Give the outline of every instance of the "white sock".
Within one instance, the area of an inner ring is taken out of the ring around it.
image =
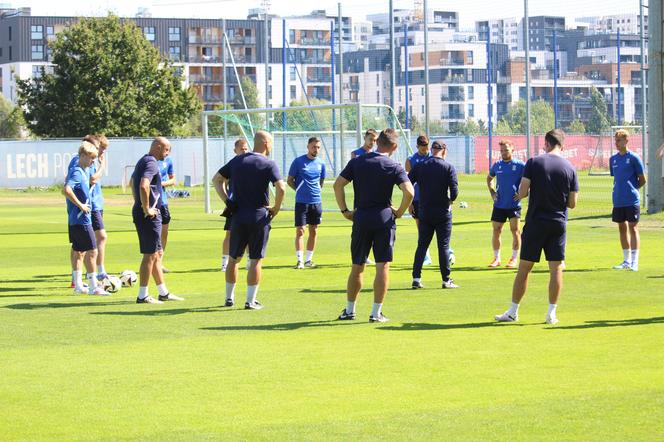
[[[494,252],[494,257],[496,260],[500,260],[500,249],[492,251]]]
[[[96,271],[91,273],[87,273],[88,283],[88,289],[89,293],[94,293],[95,290],[97,286],[97,275]]]
[[[630,254],[631,251],[628,249],[623,249],[624,262],[631,263]]]
[[[298,262],[302,262],[303,258],[303,251],[298,251],[300,250],[296,251],[296,255],[297,259]]]
[[[519,304],[512,302],[507,312],[509,316],[514,316],[518,313],[519,305]]]
[[[163,283],[157,285],[157,288],[159,296],[165,296],[169,294],[169,292],[167,288],[165,283]]]
[[[383,303],[374,303],[373,306],[371,316],[376,317],[377,317],[381,314],[382,304]]]
[[[256,297],[258,290],[259,285],[249,285],[247,288],[247,303],[252,304],[256,301]]]
[[[417,283],[421,282],[421,278],[413,278],[413,282],[417,282]]]
[[[226,299],[229,300],[234,300],[234,291],[235,289],[236,283],[232,283],[226,282]]]
[[[82,271],[73,271],[73,279],[75,286],[75,288],[80,289],[82,289],[83,285],[82,276]]]
[[[517,259],[519,251],[518,248],[517,250],[513,250],[512,253],[512,258],[513,260]]]
[[[557,304],[549,304],[549,306],[547,316],[550,317],[556,317],[556,314]]]
[[[99,265],[97,266],[98,272],[98,274],[102,274],[102,275],[106,273],[105,270],[104,265]]]
[[[427,248],[426,252],[425,257],[429,257],[430,258],[429,248],[428,250]]]
[[[638,266],[639,256],[639,249],[634,249],[636,250],[631,250],[631,261],[630,261],[632,265]]]
[[[228,263],[229,259],[229,255],[222,255],[222,267],[226,267]]]
[[[356,301],[347,301],[346,313],[349,314],[353,314],[355,313]]]
[[[145,287],[141,286],[140,288],[139,286],[138,298],[140,299],[144,299],[148,297],[148,288],[146,285]]]
[[[309,262],[312,261],[313,255],[314,255],[314,251],[312,250],[307,250],[306,253],[306,257],[305,262]]]

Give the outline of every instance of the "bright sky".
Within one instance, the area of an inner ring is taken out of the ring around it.
[[[154,17],[210,18],[246,18],[248,8],[261,7],[261,0],[99,0],[69,0],[61,2],[50,0],[27,0],[19,2],[8,2],[12,7],[31,6],[33,15],[103,15],[109,9],[122,16],[135,16],[138,7],[146,7],[150,9]],[[569,18],[576,17],[638,12],[639,0],[529,0],[529,15],[564,15]],[[461,26],[465,29],[474,27],[474,21],[484,19],[523,16],[524,0],[429,0],[429,8],[456,11],[460,12]],[[270,12],[283,16],[308,14],[313,9],[325,9],[336,16],[338,0],[318,0],[314,3],[303,2],[292,0],[271,0]],[[341,0],[344,15],[360,18],[372,13],[388,12],[388,0]],[[394,7],[400,9],[413,8],[414,0],[394,0]]]

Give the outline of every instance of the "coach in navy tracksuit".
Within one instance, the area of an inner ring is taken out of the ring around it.
[[[247,277],[247,298],[244,309],[257,310],[262,308],[262,304],[255,299],[261,278],[262,260],[265,255],[272,220],[279,212],[284,198],[285,186],[276,163],[268,158],[273,146],[273,138],[268,132],[259,131],[255,134],[253,151],[238,155],[232,159],[218,171],[222,183],[220,196],[233,209],[229,252],[230,257],[226,272],[226,301],[225,306],[229,307],[234,305],[234,292],[239,260],[248,246],[250,263]],[[269,206],[269,196],[268,187],[271,182],[276,188],[274,206]],[[227,191],[229,183],[233,190],[233,201],[229,202]]]
[[[446,146],[443,142],[435,141],[432,145],[432,156],[416,164],[409,174],[409,179],[413,184],[417,183],[420,196],[419,205],[418,244],[414,260],[412,274],[413,278],[412,289],[423,288],[421,281],[421,272],[426,253],[435,232],[437,239],[438,246],[439,266],[443,281],[442,288],[459,288],[450,278],[449,247],[452,225],[452,214],[451,205],[458,196],[458,184],[456,171],[453,165],[444,160],[447,152]]]
[[[351,238],[352,269],[347,282],[347,306],[339,316],[339,320],[355,320],[355,303],[362,286],[363,273],[369,252],[372,248],[377,266],[374,284],[374,303],[372,312],[369,318],[370,322],[384,322],[388,320],[382,313],[382,304],[388,288],[389,264],[392,260],[396,228],[395,219],[400,218],[411,204],[414,194],[413,188],[403,167],[389,157],[397,148],[398,134],[394,129],[385,129],[380,134],[377,141],[378,150],[351,159],[334,183],[335,198],[340,209],[345,218],[353,222]],[[352,181],[353,185],[356,209],[352,211],[348,209],[344,188]],[[392,208],[391,201],[394,186],[398,186],[404,195],[398,209]]]

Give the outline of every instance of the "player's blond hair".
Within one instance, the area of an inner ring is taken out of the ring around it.
[[[625,129],[618,129],[615,133],[615,137],[628,139],[629,137],[629,132]]]
[[[83,141],[80,145],[78,150],[78,154],[81,155],[87,155],[93,157],[91,158],[96,158],[98,154],[98,152],[97,147],[93,144],[87,141]]]

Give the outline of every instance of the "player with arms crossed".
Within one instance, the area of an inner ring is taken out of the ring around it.
[[[447,151],[446,144],[435,140],[432,146],[432,155],[426,159],[417,163],[410,172],[408,176],[411,182],[420,188],[419,220],[418,227],[418,244],[414,259],[412,275],[413,276],[412,289],[424,288],[421,282],[421,272],[427,251],[435,232],[438,246],[439,266],[442,277],[442,288],[447,289],[459,288],[450,277],[449,246],[452,228],[452,204],[458,196],[458,184],[456,171],[453,165],[445,161]]]
[[[295,269],[301,269],[305,267],[316,267],[312,260],[316,243],[318,225],[321,223],[322,209],[321,191],[326,175],[325,163],[317,157],[321,148],[321,140],[317,137],[310,137],[307,144],[307,154],[300,156],[293,161],[290,167],[287,180],[289,186],[296,191],[295,218],[296,235],[295,244],[297,263]],[[308,226],[308,234],[306,257],[303,256],[305,226]]]
[[[168,195],[166,187],[173,187],[177,182],[174,172],[173,162],[172,157],[168,156],[161,160],[157,161],[160,173],[161,181],[161,204],[160,209],[162,220],[161,242],[162,248],[162,264],[163,262],[163,256],[167,245],[170,221],[171,221],[171,215],[168,203]],[[162,271],[167,274],[170,271],[163,266]]]
[[[615,145],[618,151],[610,159],[610,172],[614,179],[614,183],[612,195],[613,204],[612,221],[618,224],[620,240],[623,251],[623,262],[613,268],[627,270],[638,271],[640,240],[638,226],[640,215],[640,194],[639,189],[645,185],[646,181],[644,173],[644,166],[639,156],[628,150],[628,132],[622,128],[615,132]]]
[[[512,158],[514,146],[510,140],[500,140],[499,145],[502,159],[493,164],[486,179],[489,191],[494,202],[491,218],[493,230],[492,243],[494,256],[489,268],[498,268],[501,264],[501,258],[500,254],[502,229],[505,222],[509,219],[512,236],[512,254],[507,264],[506,268],[516,268],[518,255],[521,244],[520,220],[521,214],[521,203],[513,198],[518,191],[525,165],[522,161]],[[497,185],[493,187],[494,177]]]
[[[352,320],[356,318],[356,300],[363,283],[363,273],[369,252],[372,248],[376,262],[376,274],[373,287],[374,291],[374,302],[372,312],[369,318],[369,322],[387,322],[388,318],[383,315],[382,307],[389,283],[389,267],[392,260],[396,229],[395,220],[401,217],[408,209],[414,196],[414,190],[403,167],[389,157],[397,148],[398,135],[396,131],[390,128],[382,131],[377,139],[378,151],[356,157],[349,162],[334,183],[335,198],[343,216],[353,222],[351,241],[352,267],[347,284],[347,306],[338,318],[340,320]],[[352,211],[348,209],[344,187],[353,182],[356,209]],[[403,194],[400,206],[397,210],[391,206],[392,192],[395,185],[399,187]]]
[[[265,256],[272,220],[279,212],[284,198],[286,185],[281,177],[276,163],[268,158],[273,146],[272,135],[264,131],[256,131],[254,138],[254,151],[236,156],[219,170],[214,178],[215,189],[223,201],[232,211],[232,221],[229,253],[230,257],[225,275],[226,283],[226,297],[225,306],[230,307],[234,305],[234,293],[237,277],[239,259],[248,246],[251,262],[247,276],[247,293],[245,309],[252,310],[262,309],[263,305],[256,299],[262,272],[262,261]],[[269,188],[270,182],[275,186],[276,194],[273,206],[269,206]],[[231,201],[227,192],[229,181],[234,193]]]
[[[431,156],[429,152],[429,138],[425,135],[419,135],[416,141],[417,151],[412,156],[406,159],[405,166],[405,171],[409,174],[415,165],[425,160]],[[409,209],[409,212],[414,219],[419,230],[419,207],[420,193],[418,184],[413,181],[413,186],[415,191],[415,195],[412,203]],[[423,265],[431,265],[431,260],[429,252],[427,248],[424,260]]]
[[[69,238],[72,245],[72,251],[74,267],[74,292],[79,293],[85,293],[85,288],[82,281],[82,268],[81,263],[85,261],[88,283],[88,295],[109,295],[102,287],[97,285],[97,269],[96,265],[97,253],[97,247],[96,240],[92,225],[91,208],[90,202],[91,194],[88,169],[97,157],[97,148],[91,143],[85,141],[79,146],[77,165],[69,170],[63,192],[67,199],[68,224]]]
[[[517,322],[519,305],[526,292],[529,275],[535,263],[539,261],[543,249],[548,262],[550,274],[549,289],[549,306],[545,321],[548,325],[558,323],[556,311],[562,288],[566,240],[566,228],[568,216],[568,208],[572,209],[576,207],[579,188],[577,173],[572,164],[561,155],[565,135],[562,130],[557,129],[547,132],[545,138],[546,153],[528,160],[525,166],[523,177],[515,200],[520,200],[529,195],[529,203],[522,238],[522,245],[519,264],[512,291],[512,303],[505,313],[495,316],[496,320],[502,322]]]
[[[152,141],[149,152],[138,161],[133,172],[130,184],[132,188],[134,203],[132,210],[132,216],[139,239],[140,251],[143,256],[140,267],[139,286],[139,291],[136,303],[160,304],[166,301],[183,301],[184,299],[170,293],[167,288],[162,269],[162,252],[161,237],[162,223],[160,206],[162,190],[161,179],[158,162],[167,157],[171,149],[171,143],[165,137],[157,137]],[[151,298],[148,293],[149,280],[152,275],[157,286],[158,294],[158,299]]]

